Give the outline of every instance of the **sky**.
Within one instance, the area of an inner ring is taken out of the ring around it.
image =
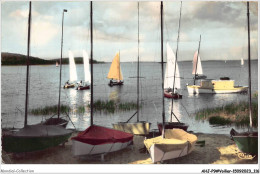
[[[193,59],[193,55],[198,48],[200,35],[201,35],[200,57],[202,61],[209,60],[239,60],[242,58],[247,59],[247,11],[245,2],[205,1],[195,1],[197,2],[184,1],[182,3],[179,46],[178,57],[178,61],[188,61]],[[90,54],[90,2],[86,1],[75,2],[71,1],[32,1],[31,55],[41,58],[48,59],[60,58],[61,42],[62,15],[63,9],[69,10],[64,15],[63,57],[68,57],[68,51],[71,50],[75,57],[82,57],[82,50],[86,50]],[[107,2],[93,1],[93,31],[94,59],[101,61],[111,62],[117,51],[120,51],[120,60],[123,62],[130,62],[137,61],[137,54],[138,46],[137,42],[138,34],[138,10],[137,1],[121,2],[105,1]],[[14,2],[1,1],[1,52],[9,52],[13,53],[26,54],[27,46],[27,34],[29,6],[29,2],[25,2],[13,1]],[[140,61],[160,61],[160,43],[161,39],[160,34],[161,30],[160,25],[160,1],[141,1],[139,6],[140,52]],[[178,25],[180,14],[180,1],[165,1],[164,4],[164,58],[166,61],[166,43],[168,42],[175,53],[177,47]],[[258,49],[258,27],[257,2],[250,2],[251,54],[253,59],[257,59]]]

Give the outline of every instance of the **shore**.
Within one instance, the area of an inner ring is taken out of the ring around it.
[[[72,146],[71,138],[64,146],[61,146],[47,149],[42,151],[23,154],[17,156],[10,154],[8,154],[2,151],[2,155],[3,163],[10,164],[152,164],[152,162],[149,153],[141,150],[144,146],[143,143],[144,137],[140,136],[134,136],[134,144],[132,147],[128,147],[120,151],[109,153],[105,155],[104,161],[101,161],[100,156],[84,157],[74,157],[71,152]],[[253,159],[242,159],[238,157],[239,151],[233,141],[229,137],[228,135],[204,134],[198,133],[197,136],[199,141],[205,140],[205,146],[201,147],[197,144],[193,152],[186,156],[175,159],[169,160],[162,162],[165,164],[257,164],[258,162],[257,156]],[[73,137],[78,133],[73,133]]]

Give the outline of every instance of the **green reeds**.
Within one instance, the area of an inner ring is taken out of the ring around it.
[[[196,113],[196,119],[203,120],[208,119],[211,125],[212,124],[220,124],[222,125],[227,124],[231,124],[231,122],[235,123],[237,126],[241,126],[241,127],[249,125],[249,112],[248,108],[249,106],[247,102],[240,102],[238,103],[233,103],[225,105],[221,107],[212,108],[208,108],[200,110]],[[252,104],[252,113],[253,125],[254,127],[258,127],[258,103],[254,102]]]
[[[30,113],[34,115],[50,115],[55,114],[57,113],[58,105],[53,105],[55,106],[47,106],[34,109],[30,110]],[[64,114],[64,113],[68,112],[67,113],[70,111],[70,107],[66,105],[61,105],[60,108],[60,113]]]

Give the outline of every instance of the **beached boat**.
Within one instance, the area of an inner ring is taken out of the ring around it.
[[[90,89],[90,81],[91,81],[89,65],[89,58],[87,53],[84,49],[83,52],[83,56],[84,68],[84,72],[85,80],[83,83],[81,80],[80,85],[79,83],[76,89],[79,90],[85,90]]]
[[[150,127],[151,123],[144,121],[140,121],[139,118],[139,84],[140,80],[139,65],[139,1],[138,3],[138,44],[137,69],[137,111],[125,122],[120,122],[113,124],[113,128],[117,130],[120,130],[126,132],[131,133],[135,135],[145,135],[149,134]],[[136,114],[137,116],[137,121],[135,122],[129,122]]]
[[[107,76],[108,79],[112,79],[110,80],[108,85],[111,87],[117,85],[121,86],[122,84],[123,86],[124,80],[123,82],[123,77],[120,64],[120,52],[117,52],[116,55],[113,60],[111,64],[110,69]]]
[[[74,57],[72,51],[69,51],[69,66],[70,76],[70,80],[69,80],[65,83],[64,88],[74,88],[76,84],[77,79],[77,75],[75,62]]]
[[[92,1],[90,1],[90,33],[91,51],[90,55],[91,61],[91,101],[90,106],[91,110],[90,117],[90,125],[85,131],[81,132],[75,137],[72,138],[72,152],[74,156],[90,155],[101,154],[101,156],[109,152],[117,151],[127,147],[128,146],[132,144],[133,140],[133,135],[122,131],[116,130],[95,125],[93,125],[93,39],[92,10]]]
[[[249,91],[248,96],[249,94],[249,118],[250,122],[249,126],[250,128],[248,132],[244,132],[240,133],[236,132],[233,128],[230,132],[231,137],[234,141],[241,152],[246,153],[252,155],[258,155],[258,132],[254,132],[252,131],[253,127],[252,122],[252,112],[251,93],[251,68],[250,41],[250,19],[249,6],[249,2],[247,2],[247,12],[248,32],[248,77]]]
[[[150,154],[153,163],[157,162],[161,162],[165,160],[177,158],[188,154],[191,153],[197,140],[196,136],[192,134],[190,134],[181,129],[165,129],[165,113],[164,98],[163,96],[162,98],[162,135],[154,138],[149,139],[145,139],[144,142],[145,145]],[[163,26],[163,3],[161,0],[161,55],[161,59],[162,79],[163,79]],[[164,80],[163,80],[162,81],[162,89],[163,91],[164,85]],[[165,94],[162,90],[162,96]],[[181,4],[182,6],[182,1]]]
[[[29,9],[28,30],[27,61],[26,84],[26,91],[25,108],[25,112],[24,127],[16,131],[12,131],[7,133],[2,136],[2,146],[4,151],[14,153],[30,152],[47,149],[48,148],[53,147],[66,142],[71,135],[72,131],[56,125],[44,125],[40,124],[34,125],[28,125],[27,122],[28,99],[29,79],[29,72],[30,42],[31,20],[31,2],[29,2]]]
[[[160,136],[153,138],[144,140],[144,143],[151,156],[152,161],[153,163],[160,162],[164,161],[165,160],[177,158],[190,154],[194,149],[197,139],[195,135],[188,133],[181,129],[166,129],[165,132],[165,137]]]
[[[177,92],[177,89],[180,89],[181,87],[180,75],[177,60],[176,62],[176,58],[171,48],[167,42],[167,60],[165,73],[164,82],[164,97],[169,98],[177,99],[181,99],[182,97],[182,95]]]
[[[67,124],[68,124],[68,120],[60,117],[60,104],[61,88],[62,71],[62,64],[63,48],[63,24],[62,27],[62,32],[61,49],[60,65],[59,82],[59,92],[58,103],[57,114],[57,118],[55,118],[56,114],[49,118],[40,124],[47,125],[59,125],[65,128],[66,128]],[[65,9],[63,10],[62,21],[64,20],[64,13],[68,11]],[[69,119],[69,116],[68,117]]]

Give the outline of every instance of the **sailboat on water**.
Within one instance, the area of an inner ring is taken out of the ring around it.
[[[139,1],[138,4],[138,44],[137,69],[137,111],[125,122],[120,122],[113,124],[113,128],[119,130],[137,135],[148,135],[149,133],[151,123],[144,121],[140,121],[139,118],[139,84],[140,80],[139,65],[139,28]],[[137,116],[137,121],[135,122],[129,122],[136,114]]]
[[[108,85],[111,87],[115,85],[119,85],[119,86],[123,85],[124,81],[123,82],[123,77],[120,64],[120,52],[117,52],[116,55],[113,60],[111,64],[110,69],[107,76],[108,79],[112,79],[110,80]]]
[[[91,60],[91,101],[90,125],[85,131],[81,132],[78,133],[78,135],[72,138],[72,152],[74,156],[90,155],[101,154],[101,158],[105,154],[111,152],[117,151],[122,149],[125,148],[133,143],[133,136],[132,134],[113,129],[95,125],[93,125],[93,37],[92,14],[92,1],[90,1],[90,32],[91,52],[90,56]]]
[[[145,139],[144,142],[145,145],[150,154],[153,163],[157,162],[161,162],[165,160],[181,157],[186,155],[192,152],[194,148],[197,138],[194,134],[190,134],[181,129],[164,129],[165,123],[164,101],[164,97],[162,97],[162,105],[163,103],[162,112],[162,135],[154,138],[149,139]],[[163,25],[163,3],[161,0],[161,58],[162,80],[163,78]],[[162,81],[162,91],[164,88],[164,81]],[[164,96],[164,92],[163,91],[162,96]]]
[[[75,62],[74,57],[72,51],[69,50],[69,66],[70,76],[70,80],[69,80],[65,83],[64,88],[71,88],[75,87],[77,79],[77,75]]]
[[[198,50],[198,54],[195,54],[194,59],[196,56],[198,61],[197,60],[196,66],[194,65],[195,68],[194,79],[193,85],[187,85],[187,89],[189,94],[209,93],[211,94],[224,93],[242,93],[247,92],[248,88],[247,86],[235,86],[235,82],[228,77],[220,77],[220,79],[218,80],[207,79],[203,79],[200,81],[200,85],[196,85],[197,73],[197,68],[199,71],[201,66],[198,62],[200,60],[199,57],[199,49]],[[201,41],[201,35],[200,37],[200,41]],[[200,42],[199,43],[199,47],[200,47]]]
[[[245,65],[244,64],[244,60],[245,59],[241,58],[241,66]]]
[[[177,61],[176,60],[175,56],[171,48],[167,42],[167,61],[165,73],[164,82],[164,97],[168,98],[181,99],[182,97],[182,95],[177,92],[177,89],[180,89],[181,87],[180,75]],[[174,83],[174,88],[173,86]]]
[[[258,155],[258,132],[254,132],[252,131],[253,127],[252,118],[252,112],[251,93],[251,68],[250,41],[250,20],[249,6],[249,2],[247,2],[247,10],[248,30],[248,73],[249,95],[248,93],[249,98],[248,103],[249,101],[249,118],[250,122],[249,126],[250,128],[248,132],[244,132],[240,133],[236,131],[233,128],[230,132],[231,137],[234,141],[241,152],[246,153],[252,155]]]
[[[89,58],[87,53],[84,49],[83,51],[83,57],[84,67],[84,71],[85,81],[83,82],[81,81],[78,85],[76,89],[79,90],[85,90],[90,89],[90,83],[91,79],[89,65]]]
[[[56,67],[60,66],[59,65],[57,60],[56,63]]]
[[[25,108],[25,112],[24,127],[15,132],[10,132],[3,134],[2,139],[2,146],[4,151],[7,152],[15,153],[32,152],[46,149],[52,147],[57,146],[60,144],[65,143],[72,134],[72,130],[67,130],[61,126],[55,125],[44,125],[40,124],[34,125],[27,125],[28,114],[27,112],[28,108],[28,104],[29,76],[29,72],[30,42],[31,20],[31,2],[29,2],[29,8],[28,31],[27,54],[27,61],[26,84],[26,91]]]

